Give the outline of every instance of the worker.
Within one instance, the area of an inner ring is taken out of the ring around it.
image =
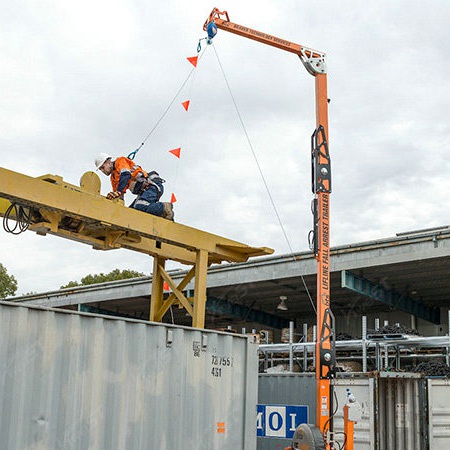
[[[147,174],[142,168],[129,158],[125,157],[118,157],[114,159],[109,154],[101,152],[95,160],[95,167],[110,178],[113,191],[107,194],[107,198],[111,200],[118,198],[123,198],[126,191],[129,190],[137,196],[129,207],[174,221],[173,207],[172,203],[158,201],[165,191],[163,185],[164,181],[157,172],[153,171]]]

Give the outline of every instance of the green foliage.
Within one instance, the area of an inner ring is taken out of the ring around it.
[[[67,284],[60,287],[62,289],[67,288],[71,288],[76,286],[85,285],[89,285],[98,283],[102,283],[110,281],[120,280],[145,276],[146,274],[131,270],[123,270],[115,269],[107,274],[99,273],[101,274],[88,275],[82,278],[80,282],[75,281],[71,281]]]
[[[17,290],[17,282],[16,278],[12,275],[8,275],[6,268],[0,263],[0,298],[5,298],[11,296],[15,294]]]

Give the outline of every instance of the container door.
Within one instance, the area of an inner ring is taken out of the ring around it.
[[[430,450],[449,449],[450,447],[450,380],[444,379],[428,379],[428,393],[429,415],[429,432]]]
[[[347,379],[343,379],[336,379],[332,381],[335,387],[335,402],[334,409],[337,411],[334,417],[334,430],[336,434],[336,439],[342,444],[344,440],[344,431],[343,408],[346,403],[347,395],[348,388],[362,406],[362,413],[361,420],[355,424],[354,431],[355,431],[354,448],[360,450],[375,450],[375,430],[374,419],[375,415],[374,396],[374,378],[359,378]]]

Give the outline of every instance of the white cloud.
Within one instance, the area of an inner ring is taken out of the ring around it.
[[[327,52],[333,192],[331,199],[332,224],[331,235],[333,245],[384,237],[403,231],[448,224],[445,203],[449,186],[448,171],[450,82],[447,77],[450,52],[447,21],[450,8],[445,2],[431,0],[425,8],[420,0],[348,2],[262,1],[239,2],[232,0],[225,5],[233,22]],[[124,155],[137,148],[164,112],[192,68],[185,58],[195,54],[204,21],[215,4],[210,1],[189,3],[173,0],[162,2],[83,0],[74,4],[49,0],[37,4],[23,1],[9,3],[0,17],[0,88],[3,94],[0,109],[2,166],[33,176],[54,172],[75,185],[84,171],[92,170],[92,160],[99,151]],[[178,201],[175,205],[177,221],[256,246],[273,246],[278,254],[289,250],[246,139],[247,132],[267,182],[280,218],[294,250],[305,250],[312,221],[310,210],[310,137],[315,126],[314,80],[295,56],[219,30],[213,46],[207,49],[194,75],[136,157],[145,168],[158,170],[167,180],[167,197],[175,191]],[[18,278],[20,292],[49,290],[90,273],[106,272],[117,267],[151,272],[151,258],[125,251],[95,252],[86,246],[51,237],[41,238],[29,232],[16,238],[2,233],[2,256],[0,261]],[[244,133],[213,48],[215,48],[245,126]],[[181,145],[183,158],[176,160],[167,151]],[[187,114],[179,103],[189,98],[192,104]],[[102,176],[102,192],[108,192],[108,180]]]

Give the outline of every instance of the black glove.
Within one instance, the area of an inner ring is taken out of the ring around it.
[[[123,195],[119,192],[111,192],[107,194],[107,199],[112,200],[113,200],[122,196]]]

